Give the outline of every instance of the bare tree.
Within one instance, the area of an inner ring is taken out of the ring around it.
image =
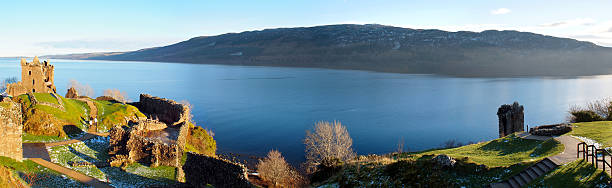
[[[122,102],[122,103],[129,102],[128,100],[128,96],[126,92],[122,92],[117,89],[107,89],[106,91],[105,89],[103,95],[106,96],[111,97],[117,101]]]
[[[75,89],[80,96],[87,96],[91,98],[95,97],[95,93],[92,87],[89,85],[82,84],[77,81],[73,79],[69,81],[68,88],[75,88]]]
[[[397,147],[397,153],[401,154],[402,153],[404,152],[404,148],[405,146],[404,147],[405,142],[404,144],[404,140],[405,139],[401,138],[398,140]]]
[[[18,81],[17,77],[9,77],[0,82],[0,93],[6,91],[7,87],[7,83],[8,84],[19,82]]]
[[[288,187],[292,185],[294,181],[292,181],[296,173],[289,165],[279,151],[275,150],[271,150],[268,154],[267,157],[262,160],[260,159],[257,165],[257,171],[263,180],[272,183],[276,187],[281,187],[285,186]]]
[[[352,140],[345,126],[344,126],[338,121],[334,121],[333,123],[320,121],[316,123],[314,128],[314,132],[307,131],[304,141],[307,164],[309,171],[314,171],[318,165],[330,167],[337,165],[337,162],[342,162],[352,158],[356,155],[355,154],[352,149]]]

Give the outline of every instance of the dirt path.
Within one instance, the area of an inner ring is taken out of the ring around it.
[[[52,163],[48,152],[46,148],[51,147],[64,145],[81,142],[85,140],[91,139],[97,136],[108,136],[108,133],[88,133],[79,138],[59,142],[45,143],[23,143],[23,152],[24,158],[31,160],[36,163],[58,172],[66,175],[78,181],[91,186],[96,187],[102,187],[104,188],[111,187],[106,183],[85,175],[81,173],[61,166],[56,164]]]
[[[76,171],[63,167],[40,158],[30,158],[29,160],[48,168],[56,171],[62,174],[64,174],[78,181],[91,186],[98,188],[110,188],[111,186],[103,182],[91,177],[82,174]]]

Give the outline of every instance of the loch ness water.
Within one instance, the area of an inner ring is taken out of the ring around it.
[[[531,126],[564,122],[570,105],[582,104],[595,99],[612,96],[612,75],[563,78],[461,78],[424,75],[384,73],[348,70],[210,65],[147,62],[63,60],[51,59],[51,64],[55,65],[55,84],[60,95],[65,95],[69,81],[73,79],[92,87],[98,96],[106,89],[118,89],[128,93],[130,100],[137,100],[141,92],[178,101],[187,100],[194,106],[193,113],[196,124],[213,131],[218,145],[218,153],[235,153],[262,156],[272,149],[279,149],[290,162],[297,163],[304,161],[302,140],[306,130],[311,128],[318,121],[341,121],[347,128],[354,141],[354,149],[358,154],[387,153],[396,150],[398,142],[403,139],[405,150],[413,151],[439,147],[447,140],[456,140],[464,143],[482,141],[498,138],[497,107],[517,101],[525,107],[525,124]],[[20,78],[19,58],[0,58],[0,79],[15,76]]]

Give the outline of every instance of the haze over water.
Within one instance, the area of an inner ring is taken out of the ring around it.
[[[279,149],[291,163],[301,162],[303,158],[303,138],[306,130],[311,128],[316,121],[340,121],[347,127],[354,142],[354,149],[360,154],[393,152],[399,140],[404,140],[406,149],[413,151],[439,147],[444,141],[455,139],[461,142],[490,140],[498,136],[497,108],[502,104],[509,104],[516,101],[525,106],[525,123],[531,126],[563,122],[569,106],[612,95],[612,76],[603,76],[559,79],[541,78],[458,78],[422,75],[382,73],[345,70],[207,65],[141,62],[63,60],[50,60],[55,67],[55,84],[60,95],[65,95],[69,81],[73,79],[91,86],[99,97],[105,89],[115,88],[127,92],[132,101],[138,101],[139,93],[146,93],[179,101],[187,100],[194,106],[193,113],[196,124],[213,131],[218,145],[218,151],[222,153],[229,152],[262,156],[270,149]],[[19,59],[6,59],[0,59],[0,79],[15,76],[20,79]]]

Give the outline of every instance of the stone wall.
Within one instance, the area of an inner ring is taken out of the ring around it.
[[[560,124],[546,125],[537,126],[537,127],[530,128],[529,132],[534,135],[543,136],[557,136],[562,135],[571,131],[572,131],[572,127],[569,124],[563,123]]]
[[[109,155],[111,156],[111,165],[116,166],[120,166],[127,163],[139,162],[149,164],[154,167],[159,166],[168,166],[181,167],[180,160],[182,157],[185,145],[184,142],[178,141],[181,136],[181,130],[184,126],[179,129],[169,127],[165,128],[161,127],[160,122],[156,123],[152,120],[145,120],[141,122],[143,123],[131,122],[136,124],[129,128],[119,126],[113,127],[110,131]],[[157,136],[151,136],[151,133],[157,131],[170,131],[179,132],[178,136],[164,135],[163,139]],[[161,125],[165,127],[165,123]]]
[[[158,119],[163,122],[171,126],[175,126],[183,124],[187,124],[189,120],[189,108],[172,100],[156,97],[146,94],[141,94],[139,102],[134,104],[138,109],[152,119]]]
[[[222,188],[226,187],[231,188],[254,187],[248,182],[247,170],[245,166],[241,164],[206,156],[189,152],[187,155],[187,159],[185,164],[182,169],[183,169],[185,177],[185,183],[193,187],[207,187],[207,183],[216,187]]]
[[[4,156],[12,158],[21,161],[23,160],[22,137],[22,132],[23,128],[22,121],[22,115],[21,108],[20,104],[11,101],[7,102],[0,102],[0,156]]]
[[[499,136],[500,138],[511,134],[515,132],[519,132],[524,131],[524,107],[517,102],[515,102],[511,105],[507,104],[502,105],[498,110],[497,114],[499,119]]]

